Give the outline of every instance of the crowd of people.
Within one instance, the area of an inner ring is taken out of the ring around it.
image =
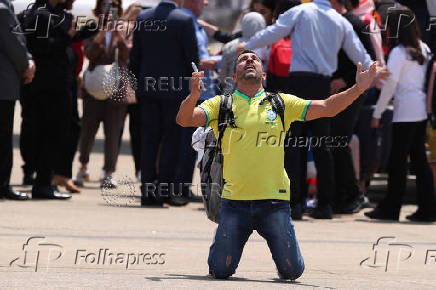
[[[329,96],[353,88],[359,62],[365,71],[376,60],[379,68],[377,80],[346,109],[333,117],[315,118],[310,121],[295,119],[286,135],[284,165],[290,180],[289,192],[292,219],[299,220],[307,209],[308,190],[307,171],[308,158],[313,158],[316,169],[316,206],[310,213],[313,218],[330,219],[334,213],[353,214],[370,204],[365,192],[373,175],[378,169],[388,171],[388,194],[374,210],[366,214],[369,218],[398,220],[408,172],[408,155],[416,178],[418,211],[407,218],[417,221],[436,221],[436,203],[432,171],[427,161],[425,145],[428,119],[432,120],[434,73],[432,51],[436,50],[436,26],[432,26],[431,15],[436,16],[435,7],[423,1],[393,0],[319,0],[252,0],[236,21],[233,32],[223,31],[217,26],[200,19],[208,0],[163,0],[155,8],[144,8],[138,1],[123,11],[122,0],[96,0],[93,15],[104,22],[103,28],[95,29],[92,24],[78,25],[71,12],[75,0],[38,0],[28,9],[16,16],[11,0],[0,0],[0,33],[2,45],[0,52],[0,137],[0,194],[8,199],[25,200],[30,196],[12,189],[9,184],[12,165],[12,132],[16,99],[20,101],[22,109],[20,150],[23,161],[23,184],[32,186],[31,198],[54,199],[68,199],[90,180],[88,165],[99,123],[104,125],[104,162],[99,179],[102,187],[117,188],[114,177],[125,121],[128,115],[135,176],[141,181],[141,206],[160,206],[164,203],[180,207],[196,199],[190,188],[197,157],[190,141],[195,128],[177,126],[176,116],[182,102],[191,90],[192,62],[204,73],[202,90],[195,106],[220,95],[232,95],[238,87],[234,76],[239,51],[252,50],[259,57],[266,75],[263,86],[267,92],[291,94],[306,100],[326,100]],[[102,98],[87,85],[87,78],[116,63],[120,73],[134,76],[135,83],[123,79],[115,82],[122,92],[120,97],[109,96]],[[353,134],[359,138],[358,159],[350,145]],[[310,146],[300,146],[292,140],[319,140]],[[78,150],[80,166],[73,177],[73,161]],[[78,112],[78,98],[82,98],[83,109],[81,119]],[[219,44],[220,49],[210,49],[211,40]],[[325,142],[329,138],[346,142]],[[83,68],[85,57],[90,64]]]

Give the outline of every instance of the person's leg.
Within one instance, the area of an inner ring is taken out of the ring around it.
[[[22,86],[21,93],[20,101],[21,107],[21,118],[22,116],[20,135],[20,152],[22,159],[24,163],[22,167],[24,175],[23,183],[26,185],[31,185],[33,182],[33,175],[36,169],[35,158],[35,140],[36,142],[34,124],[31,122],[36,119],[32,116],[33,112],[31,107],[35,105],[35,99],[31,93],[32,89],[31,85],[26,85]]]
[[[416,131],[411,148],[410,153],[411,162],[414,166],[416,174],[416,186],[417,196],[418,212],[424,216],[431,216],[436,217],[436,201],[433,176],[433,173],[427,161],[425,146],[426,136],[426,121],[416,122]]]
[[[103,121],[105,138],[104,153],[104,164],[103,169],[109,177],[115,170],[118,157],[119,153],[120,141],[120,136],[124,126],[124,123],[127,110],[127,105],[116,104],[110,100],[102,104],[105,110],[104,112]]]
[[[155,191],[153,187],[155,186],[155,181],[157,177],[156,163],[160,142],[161,144],[162,134],[161,125],[159,122],[159,116],[164,115],[156,101],[141,101],[141,130],[140,134],[141,138],[141,178],[142,204],[144,205],[155,200]]]
[[[349,146],[353,133],[354,127],[357,121],[357,117],[364,99],[363,95],[356,100],[347,109],[340,113],[331,120],[331,135],[334,139],[332,150],[334,162],[336,189],[334,203],[336,208],[347,213],[351,213],[359,210],[360,206],[357,202],[354,208],[349,208],[350,203],[359,199],[362,193],[357,179],[352,156],[350,147]]]
[[[335,190],[333,157],[329,145],[329,139],[331,143],[332,138],[330,135],[330,118],[322,118],[308,122],[307,122],[312,133],[311,145],[312,145],[314,161],[317,171],[317,186],[318,192],[317,196],[318,200],[318,208],[324,208],[326,209],[331,207]]]
[[[295,234],[293,223],[291,219],[289,203],[287,201],[271,200],[266,201],[259,201],[256,211],[255,218],[256,216],[255,228],[261,236],[265,238],[267,242],[278,271],[280,278],[294,280],[301,276],[305,268],[304,263]]]
[[[181,145],[183,128],[176,124],[175,119],[180,105],[180,101],[164,100],[159,102],[163,113],[159,118],[161,124],[162,136],[161,150],[159,157],[159,181],[165,183],[175,183],[176,172],[178,163],[181,158],[180,154],[182,143]]]
[[[388,192],[382,201],[378,205],[376,209],[364,214],[371,218],[381,219],[398,220],[400,212],[402,200],[405,192],[407,173],[407,158],[415,133],[415,129],[412,123],[400,122],[402,123],[393,123],[392,132],[392,146],[389,158]]]
[[[12,140],[13,128],[14,112],[15,100],[0,100],[0,140],[2,140],[0,143],[0,159],[1,157],[0,166],[0,195],[9,190],[9,184],[10,180],[13,161],[13,155]]]
[[[131,142],[131,148],[135,165],[135,173],[140,171],[141,149],[140,126],[140,104],[133,104],[128,106],[129,120],[129,130]]]
[[[244,246],[252,232],[253,231],[252,226],[250,208],[250,201],[235,201],[224,199],[222,199],[222,204],[218,227],[216,231],[213,243],[210,248],[208,260],[209,272],[214,278],[221,279],[227,278],[234,274],[240,260]]]
[[[102,106],[101,102],[93,99],[89,95],[84,97],[83,102],[83,106],[82,129],[79,144],[79,152],[80,150],[79,160],[82,165],[83,166],[88,164],[89,160],[90,153],[94,144],[96,134],[98,130],[100,124],[102,112]]]
[[[307,196],[306,182],[307,170],[307,146],[301,146],[300,140],[306,140],[307,132],[305,124],[302,122],[294,122],[291,126],[285,142],[285,159],[284,163],[286,171],[290,180],[290,203],[293,210],[292,214],[294,219],[298,220],[302,219],[302,215],[305,207],[305,200]]]

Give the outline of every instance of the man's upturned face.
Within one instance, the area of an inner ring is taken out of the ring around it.
[[[237,59],[235,74],[233,76],[235,83],[241,80],[245,81],[260,82],[267,76],[263,71],[262,61],[260,59],[256,54],[252,53],[245,53],[240,55]]]

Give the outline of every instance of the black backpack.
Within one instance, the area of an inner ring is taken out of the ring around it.
[[[223,179],[223,156],[221,148],[222,139],[228,124],[232,128],[236,128],[234,115],[232,109],[232,97],[231,93],[226,95],[221,95],[220,108],[218,119],[218,139],[215,137],[214,132],[210,130],[206,138],[205,143],[204,154],[200,166],[201,187],[203,200],[204,205],[208,219],[218,224],[221,208],[221,194],[225,182]],[[277,113],[280,117],[283,128],[284,128],[284,110],[285,108],[283,100],[279,94],[267,93],[265,98],[261,101],[260,105],[269,100],[272,107],[273,111]]]

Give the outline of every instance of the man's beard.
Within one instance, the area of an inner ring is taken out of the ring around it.
[[[242,79],[243,80],[247,82],[254,83],[258,83],[262,81],[262,76],[260,74],[251,72],[248,72],[243,74]]]

